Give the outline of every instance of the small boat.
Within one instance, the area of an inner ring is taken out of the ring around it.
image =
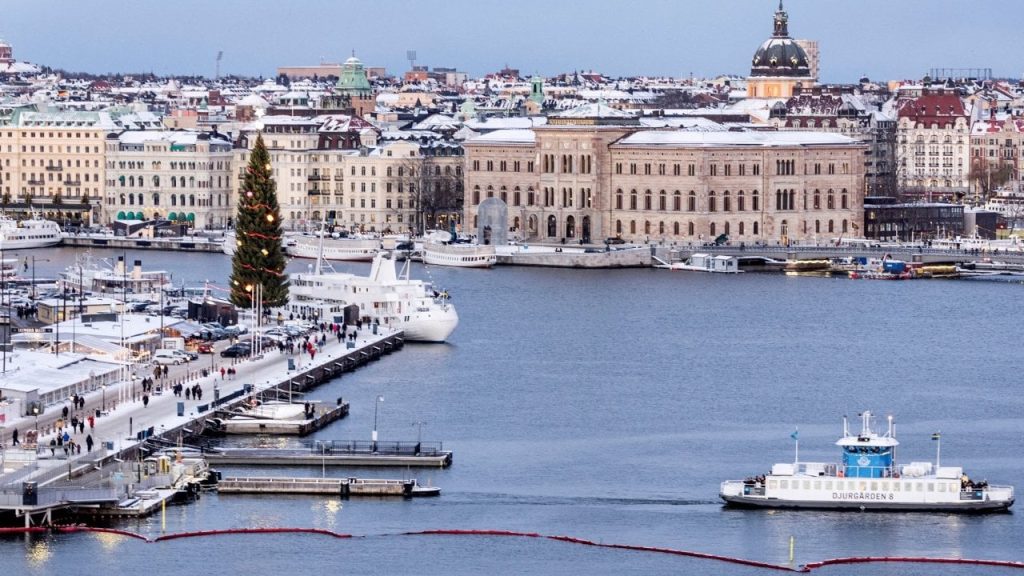
[[[697,271],[715,273],[725,273],[734,274],[744,272],[739,267],[737,258],[731,256],[721,255],[715,256],[703,253],[696,253],[684,262],[679,262],[668,264],[659,265],[658,268],[676,270]]]
[[[778,463],[773,465],[770,474],[723,482],[720,487],[720,497],[729,505],[754,508],[798,508],[840,510],[983,512],[1006,511],[1014,504],[1014,487],[993,485],[970,478],[961,467],[940,466],[938,444],[935,467],[931,462],[913,462],[899,467],[895,461],[895,449],[899,444],[895,437],[892,416],[886,434],[877,434],[871,427],[872,412],[865,411],[862,416],[862,431],[858,434],[850,434],[845,416],[843,420],[843,436],[836,443],[842,450],[842,463],[799,462],[798,454],[793,463]],[[941,443],[940,434],[933,434],[932,439]],[[791,436],[798,443],[798,431]]]
[[[382,241],[377,238],[361,238],[353,237],[335,238],[327,236],[323,237],[303,235],[294,237],[294,242],[284,248],[287,255],[294,257],[315,259],[319,257],[322,250],[322,257],[327,260],[338,261],[355,261],[370,262],[382,248]]]
[[[0,248],[7,250],[38,248],[51,246],[59,244],[63,239],[63,234],[58,223],[38,217],[33,211],[32,218],[16,220],[5,215],[0,215]]]

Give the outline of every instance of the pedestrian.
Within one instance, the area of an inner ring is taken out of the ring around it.
[[[94,441],[91,435],[87,435],[85,441],[87,449],[87,452],[91,452],[92,449],[94,444]]]
[[[69,410],[67,406],[64,406],[62,409],[62,417],[66,420],[69,414]]]
[[[222,382],[225,378],[226,371],[225,367],[222,366],[220,370],[221,378]]]
[[[185,390],[185,398],[186,400],[190,400],[191,398],[191,389],[187,388]]]
[[[66,431],[65,431],[62,437],[63,443],[66,444],[71,440],[70,434]]]
[[[79,422],[79,431],[80,433],[84,433],[85,431],[85,422],[84,420]]]
[[[12,435],[12,446],[18,446],[19,444],[19,434],[17,429],[14,429]]]
[[[90,415],[88,418],[88,421],[90,430],[94,430],[94,424],[95,420],[94,416]]]
[[[149,396],[144,394],[142,397],[144,407],[148,407],[149,400]]]
[[[81,453],[81,444],[76,443],[74,446],[75,446],[76,454],[80,455]]]
[[[168,376],[169,372],[169,367],[166,365],[165,364],[162,368],[162,375],[165,379]]]
[[[51,457],[55,457],[55,450],[57,446],[57,442],[55,438],[51,438],[51,440],[49,444],[51,452]]]

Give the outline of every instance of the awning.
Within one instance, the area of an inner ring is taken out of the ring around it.
[[[193,213],[188,213],[186,219],[191,222],[194,222],[195,218],[195,214]]]
[[[168,215],[168,220],[172,221],[176,221],[177,219],[177,213],[175,212],[170,212]]]
[[[117,214],[116,219],[120,220],[124,220],[126,219],[126,215],[124,211],[119,211]]]

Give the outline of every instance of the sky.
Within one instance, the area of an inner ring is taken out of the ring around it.
[[[748,75],[753,52],[771,34],[776,0],[344,0],[4,0],[0,17],[0,36],[13,46],[16,59],[59,68],[92,73],[129,72],[214,76],[217,51],[224,51],[220,73],[272,77],[277,66],[341,62],[354,52],[367,66],[383,66],[393,75],[409,69],[406,50],[417,50],[417,65],[454,67],[476,77],[509,66],[527,74],[553,75],[576,70],[595,70],[609,76],[663,75],[708,77],[723,74]],[[1024,35],[1018,31],[1024,16],[1024,0],[785,0],[792,37],[819,40],[822,82],[856,82],[863,74],[874,80],[922,78],[932,68],[992,67],[995,77],[1021,78],[1024,73]]]

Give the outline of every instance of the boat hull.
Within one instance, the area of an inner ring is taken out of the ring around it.
[[[437,343],[446,341],[458,324],[458,316],[454,308],[449,306],[444,310],[432,313],[425,317],[413,317],[402,327],[406,340],[417,342],[428,342]]]
[[[876,501],[867,500],[861,501],[833,501],[795,500],[720,494],[721,498],[730,506],[746,508],[795,509],[835,510],[842,511],[909,511],[932,512],[955,512],[974,513],[1005,512],[1013,505],[1014,500],[967,501],[954,503],[935,503]]]

